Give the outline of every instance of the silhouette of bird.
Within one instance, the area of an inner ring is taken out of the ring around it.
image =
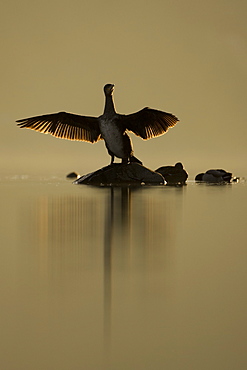
[[[232,178],[232,173],[226,171],[222,169],[211,169],[203,173],[196,174],[195,181],[200,181],[210,183],[230,183]]]
[[[114,163],[114,156],[121,158],[123,163],[134,162],[142,163],[138,159],[134,157],[131,141],[127,133],[129,131],[145,140],[165,134],[169,128],[175,126],[179,119],[172,114],[146,107],[139,111],[128,115],[120,114],[116,113],[113,98],[114,84],[107,84],[104,86],[105,102],[104,113],[100,117],[85,116],[64,112],[49,114],[22,119],[16,121],[20,128],[27,128],[31,129],[60,138],[72,140],[85,141],[93,143],[103,139],[111,159],[111,164]]]
[[[185,184],[188,177],[188,175],[186,171],[185,171],[181,162],[179,162],[174,165],[176,166],[164,166],[160,167],[154,171],[160,173],[165,179],[168,185],[169,184]]]

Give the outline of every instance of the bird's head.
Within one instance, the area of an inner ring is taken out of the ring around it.
[[[200,173],[196,175],[195,180],[196,181],[203,181],[203,179],[204,173]]]
[[[104,87],[104,91],[105,95],[112,95],[114,88],[114,84],[106,84]]]
[[[175,168],[181,170],[183,169],[183,166],[181,162],[179,162],[175,164]]]

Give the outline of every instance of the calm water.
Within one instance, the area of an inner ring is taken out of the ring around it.
[[[184,187],[100,188],[81,185],[72,185],[70,181],[60,178],[34,179],[26,177],[8,177],[0,180],[1,202],[0,288],[1,294],[1,351],[0,368],[6,370],[97,370],[102,369],[127,370],[199,370],[247,370],[246,340],[247,335],[247,186],[245,182],[225,186],[201,185],[190,182]]]

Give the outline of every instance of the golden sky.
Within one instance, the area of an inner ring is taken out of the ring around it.
[[[134,147],[134,154],[148,167],[152,169],[181,161],[191,176],[211,168],[223,168],[239,176],[247,175],[246,166],[247,153],[246,102],[247,70],[247,29],[246,25],[247,3],[241,0],[210,0],[206,1],[190,0],[155,0],[151,1],[129,0],[122,1],[102,0],[83,1],[79,0],[3,0],[1,4],[0,22],[1,38],[1,104],[0,117],[1,171],[15,174],[50,173],[65,173],[75,170],[82,174],[98,169],[111,161],[102,141],[95,144],[57,139],[53,137],[17,127],[14,120],[36,115],[64,111],[85,115],[98,116],[103,113],[104,99],[103,90],[104,83],[114,83],[116,111],[127,114],[147,106],[173,113],[180,119],[179,123],[164,136],[146,141],[131,135]]]

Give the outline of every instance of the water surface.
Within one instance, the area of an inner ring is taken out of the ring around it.
[[[247,283],[247,213],[246,209],[247,187],[245,182],[222,186],[189,183],[184,187],[171,187],[111,188],[74,185],[61,177],[47,178],[14,177],[0,178],[1,204],[0,288],[1,294],[1,368],[11,370],[127,369],[132,370],[166,369],[173,370],[246,369]]]

